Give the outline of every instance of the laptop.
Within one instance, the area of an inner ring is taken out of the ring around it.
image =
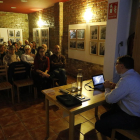
[[[105,89],[103,84],[104,82],[104,78],[103,74],[99,74],[99,75],[92,76],[92,77],[94,88],[95,89],[103,91],[105,91]]]

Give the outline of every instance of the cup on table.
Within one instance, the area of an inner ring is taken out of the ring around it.
[[[72,94],[74,92],[76,92],[77,88],[77,82],[73,82],[71,85],[71,90]]]

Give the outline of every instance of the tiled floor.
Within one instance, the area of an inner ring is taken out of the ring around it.
[[[6,92],[2,91],[0,95],[0,140],[45,140],[46,134],[46,129],[45,124],[46,120],[45,115],[44,98],[42,97],[41,97],[35,100],[33,98],[33,94],[28,94],[26,88],[25,88],[21,90],[21,103],[17,104],[17,96],[15,99],[16,104],[12,105],[11,101],[11,97],[8,97],[8,95]],[[95,130],[94,123],[95,125],[96,119],[94,116],[95,108],[90,110],[82,113],[75,116],[75,140],[109,140],[109,138],[105,137]],[[50,117],[50,136],[47,140],[68,140],[69,121],[69,117],[65,114],[56,106],[50,106],[50,111],[49,109]],[[106,110],[103,106],[99,106],[99,110],[98,113],[99,115],[106,111]],[[70,76],[68,76],[68,83],[75,82],[76,82],[76,79]]]

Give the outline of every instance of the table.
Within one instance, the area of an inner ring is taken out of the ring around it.
[[[87,91],[84,87],[84,85],[90,81],[92,80],[86,80],[88,81],[83,81],[82,91],[82,95],[84,95],[90,98],[90,100],[83,102],[82,101],[82,105],[80,105],[73,107],[66,107],[59,102],[56,98],[57,95],[61,95],[64,93],[59,92],[59,89],[64,89],[71,88],[71,84],[58,87],[52,88],[55,92],[55,94],[47,93],[46,94],[46,90],[42,90],[42,94],[43,93],[45,94],[45,98],[46,114],[46,129],[47,137],[49,137],[49,101],[56,105],[61,109],[69,114],[69,140],[74,140],[74,116],[77,114],[81,113],[90,109],[95,108],[95,114],[97,115],[98,110],[98,106],[103,104],[105,101],[104,92],[97,90],[91,91]],[[90,84],[91,87],[93,87],[92,81]]]

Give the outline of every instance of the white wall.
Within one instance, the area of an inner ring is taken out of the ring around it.
[[[106,36],[106,40],[105,44],[106,48],[104,59],[104,75],[106,80],[111,80],[109,81],[117,82],[119,78],[118,74],[115,71],[115,65],[116,59],[120,56],[125,55],[127,52],[127,40],[129,35],[130,21],[131,10],[132,0],[108,0],[108,4],[115,2],[118,2],[118,14],[117,19],[107,19],[107,25]],[[123,46],[121,47],[118,46],[120,45],[119,44],[122,40],[123,44]],[[120,51],[119,50],[119,49],[120,48]]]

